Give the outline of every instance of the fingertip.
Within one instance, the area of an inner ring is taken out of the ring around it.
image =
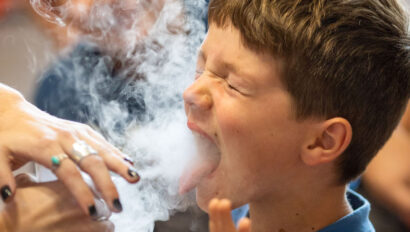
[[[231,205],[232,205],[230,200],[226,199],[222,199],[219,203],[219,209],[224,211],[228,210],[229,212],[231,209]]]
[[[90,204],[92,205],[88,205],[87,212],[90,217],[95,220],[97,219],[97,215],[98,215],[96,206],[94,205],[96,204]]]
[[[251,223],[250,219],[246,217],[247,218],[243,218],[239,221],[238,228],[239,232],[249,232],[250,230]]]
[[[1,198],[3,202],[7,202],[11,200],[16,190],[16,183],[11,169],[7,152],[3,152],[5,151],[0,147],[0,192]]]
[[[209,211],[215,211],[217,208],[219,204],[219,200],[217,198],[213,198],[209,203]]]
[[[133,167],[129,167],[127,171],[126,180],[131,183],[136,183],[140,181],[141,177],[138,173]]]
[[[15,190],[15,188],[13,188],[8,184],[3,185],[0,189],[0,191],[3,202],[9,202],[12,198],[14,194]]]
[[[7,178],[6,181],[3,180],[0,185],[0,191],[1,199],[6,203],[12,200],[14,196],[16,189],[16,183],[14,178]]]

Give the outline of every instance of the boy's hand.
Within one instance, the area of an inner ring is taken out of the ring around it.
[[[233,221],[231,215],[231,203],[229,200],[225,199],[220,200],[216,199],[212,199],[209,205],[209,217],[210,219],[209,224],[210,232],[250,232],[250,220],[247,218],[243,218],[239,223],[238,229],[236,229]]]

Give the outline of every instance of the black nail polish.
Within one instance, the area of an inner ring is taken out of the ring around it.
[[[140,180],[140,176],[139,175],[136,171],[131,168],[128,170],[129,177],[130,176],[135,179]]]
[[[133,165],[134,165],[134,160],[127,156],[124,156],[123,160],[124,158],[124,162],[125,161]]]
[[[113,205],[118,211],[122,211],[123,209],[122,205],[119,199],[115,199],[114,198]]]
[[[94,218],[97,216],[97,211],[95,205],[92,205],[88,207],[89,213],[90,216]]]
[[[1,194],[3,201],[6,201],[12,194],[12,192],[9,186],[7,185],[6,185],[2,187],[1,190]]]

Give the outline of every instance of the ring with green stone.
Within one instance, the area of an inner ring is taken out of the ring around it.
[[[51,159],[52,165],[54,169],[58,168],[61,164],[61,162],[65,159],[69,157],[65,154],[58,154],[60,155],[52,156]]]

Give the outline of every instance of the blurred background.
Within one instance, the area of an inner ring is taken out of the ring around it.
[[[45,24],[41,24],[41,19],[35,15],[28,1],[20,0],[0,0],[0,82],[1,82],[19,90],[28,100],[32,100],[35,85],[37,78],[41,72],[53,58],[51,57],[58,52],[56,40],[48,33],[51,29],[45,27]]]

